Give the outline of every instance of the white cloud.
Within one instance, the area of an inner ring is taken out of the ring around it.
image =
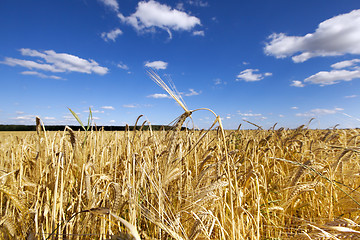
[[[109,7],[116,12],[118,12],[119,8],[119,6],[116,0],[98,0],[107,6]]]
[[[44,117],[44,120],[55,120],[57,118],[53,117]]]
[[[280,119],[281,118],[284,118],[285,116],[281,114],[279,114]]]
[[[221,84],[225,85],[228,83],[219,78],[212,80],[214,81],[214,85],[223,85]]]
[[[220,85],[222,82],[223,81],[219,78],[218,78],[214,80],[214,84],[216,85]]]
[[[247,82],[251,82],[263,80],[262,79],[267,76],[271,76],[273,74],[271,73],[254,73],[260,71],[257,69],[246,69],[238,74],[237,77],[236,81],[240,81],[243,80]]]
[[[129,68],[125,63],[124,65],[121,61],[118,65],[117,63],[117,67],[118,67],[125,70],[129,70]]]
[[[304,87],[305,86],[301,81],[295,80],[291,82],[293,83],[289,86],[300,87]]]
[[[31,120],[35,121],[35,117],[37,116],[33,115],[24,115],[22,116],[18,116],[14,118],[10,118],[12,119],[15,120]]]
[[[184,5],[184,3],[180,2],[176,4],[176,9],[181,10],[179,11],[184,11],[185,10]]]
[[[197,92],[193,89],[189,89],[190,92],[188,93],[183,94],[186,96],[195,96],[200,94],[201,92],[202,91],[198,92]]]
[[[25,67],[31,69],[37,69],[46,71],[57,72],[63,72],[62,70],[58,69],[57,69],[52,65],[34,62],[35,61],[24,60],[7,57],[6,57],[4,61],[0,62],[0,63],[5,64],[11,66],[20,66]]]
[[[251,113],[253,112],[245,113],[241,113],[239,110],[238,113],[240,116],[249,117],[259,117],[263,115],[259,113]]]
[[[22,111],[16,111],[16,114],[21,115],[25,113]]]
[[[156,93],[157,94],[153,94],[146,97],[151,98],[156,98],[154,99],[163,98],[172,98],[170,96],[166,94],[162,94]]]
[[[137,7],[136,12],[127,17],[120,13],[118,15],[121,21],[130,25],[134,27],[138,32],[145,31],[154,31],[154,28],[159,28],[167,31],[170,37],[172,37],[171,30],[177,31],[182,30],[189,31],[197,25],[201,25],[200,21],[197,17],[191,16],[185,12],[180,10],[174,9],[164,4],[161,4],[153,0],[148,1],[140,1]]]
[[[138,106],[139,105],[131,104],[126,104],[122,105],[122,107],[127,108],[137,108]]]
[[[188,0],[188,2],[191,6],[192,5],[200,7],[207,7],[209,6],[208,2],[199,0]]]
[[[348,60],[339,62],[331,65],[332,68],[339,69],[350,67],[354,66],[355,65],[360,62],[360,59],[354,59],[352,60]]]
[[[345,98],[355,98],[359,96],[357,95],[349,95],[347,96],[343,97]]]
[[[115,123],[117,121],[113,120],[108,121],[111,123]]]
[[[205,35],[204,31],[193,31],[192,35],[193,34],[195,36],[205,36]]]
[[[147,67],[153,68],[157,70],[162,69],[166,69],[168,65],[168,63],[163,61],[154,61],[152,62],[146,62],[145,65]]]
[[[104,111],[97,110],[93,110],[92,108],[91,112],[94,113],[104,113]],[[87,110],[82,111],[88,113],[91,111]]]
[[[100,108],[107,110],[114,110],[116,109],[112,106],[103,106]]]
[[[297,110],[299,108],[296,106],[291,107],[292,110]]]
[[[47,63],[39,63],[37,62],[6,57],[4,61],[0,62],[11,66],[20,66],[31,69],[37,69],[45,71],[56,72],[78,72],[91,74],[92,73],[96,73],[102,75],[106,74],[108,72],[108,68],[99,66],[97,62],[91,59],[87,60],[80,58],[76,56],[64,53],[57,53],[53,50],[49,50],[41,52],[34,50],[22,48],[20,51],[23,56],[38,57],[44,59]]]
[[[332,109],[313,109],[309,112],[301,113],[297,113],[296,116],[303,117],[312,117],[322,115],[336,114],[337,113],[344,110],[345,109],[339,108],[336,108]]]
[[[118,28],[117,28],[111,31],[106,33],[107,32],[103,32],[101,35],[101,36],[105,41],[112,40],[114,43],[115,41],[118,36],[123,34],[123,32]]]
[[[360,9],[358,10],[354,10],[349,13],[336,16],[320,23],[314,33],[309,33],[304,36],[288,36],[284,33],[275,33],[269,36],[270,42],[266,44],[264,50],[267,55],[271,55],[277,58],[283,58],[293,56],[292,59],[295,62],[303,62],[313,57],[322,56],[337,56],[347,54],[360,54]]]
[[[341,81],[351,81],[351,80],[360,78],[360,70],[348,71],[350,70],[332,70],[330,71],[321,71],[305,79],[304,82],[308,82],[314,84],[318,84],[322,86],[336,84],[340,82]]]
[[[45,74],[34,71],[24,71],[22,72],[21,73],[21,74],[26,75],[32,75],[37,76],[41,78],[55,79],[57,80],[64,79],[58,76],[52,75],[45,75]]]

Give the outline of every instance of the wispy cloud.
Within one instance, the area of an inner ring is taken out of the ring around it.
[[[93,113],[104,113],[104,111],[97,110],[93,110],[92,108],[91,112]],[[82,112],[89,113],[90,111],[89,110],[85,110]]]
[[[292,110],[297,110],[299,108],[296,106],[291,107]]]
[[[349,95],[347,96],[343,97],[345,98],[355,98],[359,96],[357,95]]]
[[[154,61],[152,62],[146,62],[145,65],[147,67],[149,67],[157,70],[162,69],[166,69],[168,65],[168,63],[163,61]]]
[[[101,109],[110,110],[114,110],[116,109],[112,106],[102,106]]]
[[[256,73],[260,71],[257,69],[246,69],[238,74],[237,77],[236,81],[239,81],[244,80],[242,81],[250,82],[259,81],[268,76],[270,76],[273,74],[268,72],[266,73]]]
[[[109,32],[103,32],[101,35],[101,36],[104,40],[105,41],[113,40],[111,41],[115,42],[116,40],[116,39],[118,36],[123,34],[123,32],[118,28],[115,29]]]
[[[33,115],[21,115],[23,116],[18,116],[10,119],[17,120],[33,120],[35,123],[35,117],[37,116]]]
[[[192,35],[193,34],[195,36],[205,36],[205,32],[203,31],[193,31]]]
[[[136,108],[140,106],[136,104],[125,104],[123,105],[122,106],[122,107],[127,108]]]
[[[118,12],[119,8],[119,6],[116,0],[98,0],[101,2],[106,5],[106,6],[110,8],[116,12]]]
[[[46,63],[40,63],[33,61],[18,59],[14,58],[6,57],[4,61],[0,62],[0,63],[5,64],[11,66],[21,66],[30,69],[37,69],[45,71],[56,72],[78,72],[91,74],[92,73],[103,75],[108,72],[108,68],[100,66],[97,62],[91,59],[87,60],[80,58],[76,56],[64,53],[56,53],[55,51],[51,50],[40,52],[35,50],[23,48],[19,50],[23,56],[27,56],[40,58],[44,59]]]
[[[354,10],[349,13],[336,16],[320,23],[314,33],[309,33],[304,36],[288,36],[284,33],[275,33],[269,36],[270,42],[267,43],[264,50],[267,55],[271,55],[277,58],[283,58],[292,56],[292,60],[295,62],[303,62],[311,58],[321,56],[337,56],[347,54],[360,54],[360,10]]]
[[[203,7],[208,7],[209,5],[210,4],[206,1],[198,0],[188,0],[187,3],[194,6]]]
[[[302,113],[297,113],[296,116],[301,117],[312,117],[316,116],[323,115],[335,114],[344,110],[345,109],[340,108],[328,109],[322,109],[316,108],[318,109],[313,109],[308,112]]]
[[[151,98],[156,98],[154,99],[163,98],[172,98],[170,96],[166,94],[156,93],[154,94],[149,95],[146,97]]]
[[[58,76],[52,75],[48,75],[34,71],[24,71],[20,73],[23,75],[31,75],[46,79],[54,79],[59,80],[64,79]]]
[[[129,70],[129,67],[125,64],[121,62],[118,64],[117,63],[117,67],[118,67],[124,70]]]
[[[238,113],[240,116],[249,117],[260,117],[263,115],[259,113],[254,113],[250,112],[246,113],[241,113],[243,112],[238,111]]]
[[[200,91],[198,92],[193,89],[189,89],[190,92],[189,93],[185,93],[184,96],[195,96],[200,94],[202,92]]]
[[[292,84],[289,86],[298,87],[304,87],[305,85],[304,86],[303,82],[296,80],[292,81]]]
[[[162,29],[168,32],[170,38],[172,38],[171,30],[176,31],[184,30],[189,31],[197,25],[201,25],[200,20],[196,17],[192,16],[185,12],[177,9],[173,9],[169,6],[165,4],[162,4],[153,0],[148,1],[140,1],[137,7],[136,12],[127,17],[120,13],[118,15],[121,21],[134,27],[137,31],[141,32],[152,31],[156,28]]]
[[[360,119],[358,118],[345,113],[341,113],[344,115],[348,117],[356,120],[360,122]]]

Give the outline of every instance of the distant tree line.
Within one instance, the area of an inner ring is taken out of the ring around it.
[[[36,131],[36,126],[34,125],[0,125],[0,131]],[[92,129],[96,131],[100,130],[109,131],[124,131],[128,129],[128,130],[132,131],[134,130],[134,126],[93,126]],[[62,131],[65,129],[65,125],[47,125],[49,126],[45,126],[45,130],[50,131]],[[171,130],[172,126],[162,125],[152,125],[151,127],[153,131],[167,130]],[[83,131],[82,127],[80,126],[71,125],[69,126],[72,130],[77,131]],[[142,127],[142,130],[146,131],[149,130],[149,127],[150,126],[146,125]],[[140,130],[142,126],[136,126],[136,130]],[[182,127],[182,131],[186,129],[186,127]]]

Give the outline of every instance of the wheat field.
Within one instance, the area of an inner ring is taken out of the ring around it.
[[[74,132],[68,127],[62,132],[49,132],[41,126],[37,132],[12,133],[4,132],[0,134],[0,188],[1,208],[0,231],[2,239],[242,239],[360,239],[360,234],[357,230],[360,197],[359,136],[358,129],[346,130],[337,129],[325,130],[312,130],[300,125],[298,129],[256,130],[238,130],[221,132],[220,128],[209,131],[186,130],[182,131],[142,131],[108,132],[102,131]]]
[[[155,72],[149,71],[150,77],[172,97],[185,112],[174,121],[172,130],[153,131],[149,123],[145,120],[140,128],[135,128],[143,115],[136,118],[134,131],[108,132],[91,127],[92,117],[91,108],[87,128],[83,124],[76,113],[69,109],[85,131],[74,132],[68,125],[62,132],[47,132],[40,118],[36,117],[36,132],[14,133],[5,132],[0,135],[0,235],[2,239],[163,239],[212,239],[360,239],[358,228],[360,200],[360,179],[359,152],[360,135],[358,129],[342,129],[312,130],[303,124],[296,129],[273,128],[265,130],[253,123],[257,130],[239,130],[227,131],[223,129],[221,118],[208,108],[189,110],[173,85],[170,89]],[[215,119],[213,124],[208,130],[182,129],[183,124],[197,111],[210,111]]]

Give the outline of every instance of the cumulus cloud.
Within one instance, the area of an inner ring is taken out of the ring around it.
[[[321,71],[305,79],[304,82],[308,82],[314,84],[319,84],[320,86],[331,85],[339,83],[341,81],[351,81],[351,80],[360,78],[360,70],[352,70],[354,71],[348,70],[333,70],[329,71]]]
[[[236,81],[240,81],[243,80],[247,82],[251,82],[258,81],[262,80],[264,77],[270,76],[273,74],[271,73],[255,73],[259,71],[258,69],[246,69],[238,74],[237,77]]]
[[[292,56],[292,60],[295,62],[303,62],[313,57],[322,56],[337,56],[347,54],[360,54],[360,9],[358,10],[354,10],[349,13],[339,15],[322,22],[318,26],[314,33],[309,33],[304,36],[288,36],[284,33],[275,33],[269,36],[269,41],[265,46],[264,50],[267,55],[271,55],[277,58],[283,58]]]
[[[41,63],[33,61],[19,59],[6,57],[4,61],[0,62],[0,63],[5,64],[11,66],[21,66],[30,69],[36,69],[45,71],[56,72],[78,72],[91,74],[92,73],[103,75],[108,72],[108,68],[100,66],[97,62],[91,59],[87,60],[80,58],[76,56],[64,53],[57,53],[53,50],[49,50],[41,52],[34,50],[23,48],[19,50],[23,56],[27,56],[41,58],[47,63]]]
[[[293,83],[289,86],[300,87],[304,87],[305,86],[301,81],[295,80],[291,82]]]
[[[147,67],[149,67],[157,70],[162,69],[166,69],[168,65],[168,63],[163,61],[154,61],[152,62],[146,62],[145,65]]]
[[[116,12],[118,12],[119,8],[119,6],[116,0],[98,0],[107,6],[109,7]]]
[[[116,109],[112,106],[103,106],[100,108],[107,110],[114,110]]]
[[[165,94],[156,93],[148,96],[146,97],[150,98],[154,98],[156,99],[161,98],[171,98],[169,95]]]
[[[321,71],[305,79],[304,82],[308,82],[313,84],[317,84],[322,86],[336,84],[342,81],[351,81],[351,80],[360,78],[360,68],[357,63],[360,63],[360,59],[353,59],[351,60],[342,61],[331,65],[332,69],[334,70],[326,71]]]
[[[139,32],[154,31],[155,28],[159,28],[167,31],[171,39],[172,37],[171,30],[178,31],[182,30],[189,31],[197,25],[201,25],[200,21],[197,17],[191,16],[185,12],[177,9],[173,9],[167,5],[159,3],[153,0],[148,1],[140,1],[137,7],[136,12],[127,17],[120,13],[118,15],[121,21],[132,26]]]
[[[103,32],[101,35],[102,38],[106,41],[113,40],[111,41],[115,42],[116,38],[120,35],[124,33],[118,28],[117,28],[111,31],[106,33],[107,32]]]
[[[48,75],[34,71],[24,71],[22,72],[21,73],[21,74],[26,75],[32,75],[37,76],[41,78],[48,79],[54,79],[59,80],[64,79],[58,76],[52,75]]]
[[[311,111],[303,113],[297,113],[296,116],[303,117],[312,117],[322,115],[336,114],[337,113],[344,110],[345,109],[340,108],[328,109],[321,109],[317,108],[319,109],[312,109]]]
[[[205,36],[205,35],[204,31],[193,31],[192,35],[193,34],[195,36]]]

